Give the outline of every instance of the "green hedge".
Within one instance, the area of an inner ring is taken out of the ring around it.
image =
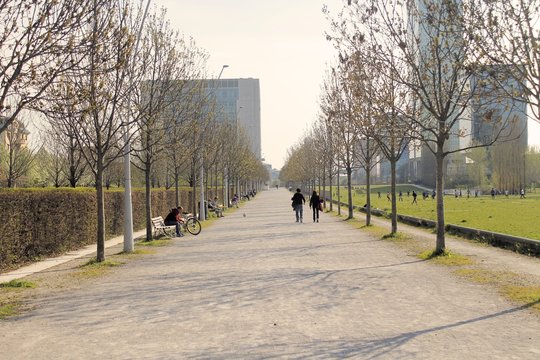
[[[96,194],[94,189],[21,189],[0,191],[0,271],[8,270],[43,257],[64,253],[96,242],[97,223]],[[124,192],[117,191],[105,191],[106,237],[110,238],[122,234],[124,217],[123,208]],[[171,190],[152,190],[152,216],[166,216],[170,208],[175,206],[175,192]],[[145,229],[145,190],[137,190],[132,191],[134,229]],[[189,190],[182,190],[180,197],[180,204],[188,204]]]

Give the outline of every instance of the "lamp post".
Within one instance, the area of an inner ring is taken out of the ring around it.
[[[224,170],[224,189],[225,187],[224,194],[224,206],[229,206],[229,185],[228,170],[226,167]],[[234,122],[235,130],[235,137],[237,134],[238,124],[239,120],[240,112],[243,108],[243,106],[239,106],[236,115],[235,124]]]
[[[129,131],[126,124],[126,128],[124,133],[125,149],[126,152],[124,156],[124,180],[125,184],[124,197],[124,252],[129,253],[133,252],[134,248],[133,233],[132,199],[131,182],[131,164],[130,155],[131,149]],[[151,0],[148,0],[141,22],[139,30],[137,34],[137,38],[134,50],[134,54],[137,54],[141,35],[148,12]]]
[[[206,208],[205,204],[204,181],[204,156],[203,151],[201,148],[200,155],[200,193],[199,216],[199,220],[206,220]],[[217,79],[218,80],[220,79],[224,69],[229,67],[229,65],[223,65]],[[215,95],[215,86],[213,89]],[[202,140],[201,138],[201,142],[202,144]]]

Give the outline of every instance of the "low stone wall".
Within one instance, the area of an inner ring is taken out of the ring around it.
[[[448,233],[457,235],[489,244],[493,246],[509,249],[514,251],[532,256],[540,256],[540,241],[526,238],[471,228],[450,224],[446,224],[445,228]],[[397,214],[398,221],[410,225],[421,227],[432,228],[436,228],[436,221],[419,218],[407,215]],[[371,214],[377,216],[389,218],[391,214],[381,209],[371,208]],[[353,206],[353,209],[366,213],[366,209],[362,207]],[[342,202],[339,204],[345,208],[349,205]],[[338,201],[333,202],[337,204]]]
[[[488,243],[494,246],[510,249],[517,252],[534,256],[540,256],[540,241],[499,233],[486,231],[472,228],[464,227],[457,225],[449,224],[445,226],[447,232],[483,242]]]

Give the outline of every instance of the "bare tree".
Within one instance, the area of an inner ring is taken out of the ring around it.
[[[13,121],[7,128],[5,135],[5,143],[0,146],[0,150],[3,156],[0,157],[1,160],[0,165],[2,168],[6,182],[8,188],[16,187],[19,179],[26,176],[32,165],[34,158],[34,152],[29,149],[25,146],[28,132],[24,123],[20,121]]]
[[[61,96],[55,97],[53,94],[66,86],[55,86],[49,88],[47,92],[51,100],[50,106],[41,108],[40,111],[46,115],[48,120],[48,127],[41,132],[47,137],[44,145],[49,155],[49,160],[46,165],[46,170],[56,187],[67,182],[70,187],[76,187],[80,180],[86,175],[87,163],[77,141],[75,129],[81,114],[77,112],[73,103],[73,99],[69,100],[65,93]]]
[[[380,152],[390,162],[391,176],[391,234],[396,234],[397,228],[396,165],[407,150],[413,133],[411,118],[407,87],[395,80],[398,75],[393,72],[402,72],[406,70],[393,63],[393,57],[388,58],[392,62],[392,66],[382,63],[378,63],[377,59],[373,59],[370,52],[361,52],[359,48],[350,59],[353,63],[353,79],[358,85],[358,106],[361,114],[359,127],[367,140],[374,139]],[[368,145],[367,141],[363,144]],[[365,152],[369,154],[374,152]]]
[[[200,58],[204,56],[195,45],[192,39],[186,40],[179,35],[178,31],[172,29],[166,18],[166,10],[162,10],[157,14],[153,14],[147,19],[148,29],[142,39],[142,45],[136,60],[137,66],[144,75],[145,81],[136,84],[132,93],[132,98],[137,109],[135,117],[135,123],[137,135],[133,153],[136,159],[134,165],[144,172],[145,178],[146,200],[145,204],[146,218],[146,240],[150,242],[152,238],[151,189],[154,175],[153,167],[168,144],[166,134],[179,124],[169,116],[171,108],[174,104],[181,103],[186,97],[187,84],[200,70],[194,67],[200,65]]]
[[[485,123],[491,126],[491,131],[483,143],[475,144],[470,141],[471,131],[469,109],[477,90],[472,78],[477,72],[475,60],[477,51],[472,35],[476,28],[474,8],[462,4],[459,0],[404,2],[389,0],[376,1],[372,0],[353,6],[355,17],[349,22],[355,26],[353,31],[370,39],[371,50],[385,66],[396,68],[392,73],[396,83],[404,84],[408,88],[413,110],[417,108],[417,116],[412,118],[416,132],[415,136],[423,142],[425,150],[434,154],[436,165],[437,212],[437,237],[435,253],[439,254],[445,251],[444,192],[444,162],[447,157],[477,146],[489,146],[497,140],[508,123],[501,117],[486,119]],[[398,69],[409,69],[402,72]]]
[[[32,107],[39,107],[44,93],[60,77],[79,65],[72,55],[84,51],[85,38],[80,36],[81,32],[90,23],[92,3],[84,0],[37,0],[33,1],[21,0],[0,1],[0,16],[4,22],[0,30],[0,115],[6,119],[0,126],[0,133],[6,130],[11,123],[20,115],[22,110]]]
[[[354,94],[354,89],[352,84],[346,81],[348,72],[347,63],[340,55],[342,61],[343,67],[332,69],[331,77],[325,86],[326,101],[321,106],[323,113],[327,116],[329,125],[332,129],[333,141],[336,165],[345,169],[347,176],[348,202],[348,215],[347,219],[353,219],[352,188],[352,171],[357,164],[355,164],[357,158],[356,149],[359,139],[359,130],[355,121]]]
[[[479,49],[479,60],[488,64],[497,65],[498,72],[507,74],[497,77],[492,77],[492,81],[498,84],[500,89],[506,90],[508,96],[513,98],[517,101],[523,101],[529,104],[533,114],[532,118],[536,121],[540,122],[540,38],[538,34],[537,22],[540,15],[540,0],[525,0],[495,1],[481,0],[476,12],[477,31],[474,35],[475,46]],[[519,84],[514,87],[509,87],[498,81],[500,78],[504,80],[510,78]]]
[[[85,57],[80,61],[87,64],[85,71],[70,79],[71,91],[78,100],[76,104],[82,110],[76,128],[76,138],[90,169],[94,176],[97,198],[97,262],[105,260],[104,244],[105,238],[104,183],[105,170],[126,152],[120,137],[130,124],[126,114],[128,95],[132,90],[132,86],[139,81],[133,80],[139,76],[129,65],[129,59],[132,55],[135,36],[129,32],[128,19],[135,14],[127,7],[120,8],[116,2],[105,2],[101,3],[97,0],[92,0],[92,24],[88,31],[90,40]]]

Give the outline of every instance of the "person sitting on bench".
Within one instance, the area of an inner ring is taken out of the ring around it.
[[[208,206],[209,210],[214,211],[217,217],[223,217],[223,208],[217,204],[217,197],[215,197],[214,200],[209,200],[208,202]]]
[[[175,225],[176,227],[176,235],[177,237],[181,237],[184,235],[181,233],[180,226],[180,212],[177,208],[173,208],[169,213],[164,220],[165,225]]]

